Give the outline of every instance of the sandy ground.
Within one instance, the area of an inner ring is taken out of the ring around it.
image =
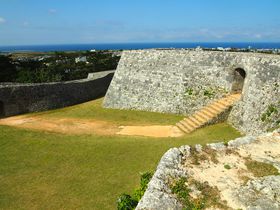
[[[18,116],[15,117],[6,118],[0,120],[0,125],[6,125],[10,126],[30,129],[35,130],[40,130],[59,133],[66,134],[72,134],[76,135],[85,134],[91,134],[110,135],[114,135],[120,129],[116,126],[107,122],[94,120],[83,120],[79,119],[61,118],[49,118],[47,119],[38,117]]]
[[[67,134],[77,135],[86,134],[111,135],[124,135],[135,136],[158,137],[178,137],[184,135],[177,127],[173,126],[117,126],[111,123],[105,121],[93,120],[80,119],[62,118],[46,118],[35,116],[24,116],[19,116],[0,119],[0,125],[4,125],[35,130],[39,130],[58,133]]]
[[[183,133],[175,126],[121,126],[121,131],[120,131],[116,134],[123,135],[130,135],[154,137],[179,137],[183,135]]]
[[[250,179],[254,179],[253,174],[248,171],[245,162],[245,158],[250,158],[257,161],[261,162],[274,163],[280,163],[280,136],[276,136],[270,137],[262,137],[252,144],[246,145],[241,146],[232,153],[226,153],[225,151],[221,151],[217,152],[218,163],[214,164],[208,161],[200,162],[200,165],[193,165],[188,161],[184,164],[188,169],[188,171],[194,178],[200,182],[208,182],[210,186],[216,186],[220,191],[222,200],[226,200],[229,206],[234,209],[246,208],[240,204],[236,199],[234,195],[235,190],[244,183],[244,177],[248,177]],[[230,169],[226,169],[225,166],[226,165],[230,166]]]

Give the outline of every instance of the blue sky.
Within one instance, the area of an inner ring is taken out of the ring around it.
[[[52,44],[97,43],[151,42],[249,42],[280,42],[280,0],[117,0],[0,0],[0,46],[9,45]]]

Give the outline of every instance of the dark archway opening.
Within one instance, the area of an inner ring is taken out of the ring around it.
[[[237,68],[236,70],[235,68],[234,74],[234,78],[232,86],[232,92],[238,93],[242,93],[243,88],[246,76],[246,74],[245,70],[241,68]]]
[[[1,100],[0,102],[0,119],[2,116],[3,118],[5,113],[4,108],[4,104]]]

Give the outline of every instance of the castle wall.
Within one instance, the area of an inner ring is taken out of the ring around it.
[[[234,72],[236,68],[241,68],[245,70],[247,74],[243,90],[243,99],[232,110],[230,114],[229,120],[236,128],[245,133],[260,133],[276,125],[278,114],[274,112],[270,118],[264,121],[260,120],[262,116],[273,103],[280,114],[279,94],[280,76],[280,56],[248,53],[236,53],[204,51],[176,50],[138,50],[136,51],[124,51],[121,59],[104,101],[104,106],[107,107],[121,109],[134,109],[158,112],[177,113],[188,115],[191,114],[215,99],[218,99],[231,92],[233,81],[234,83]]]
[[[100,77],[96,79],[88,79],[64,82],[52,83],[30,84],[0,84],[0,102],[1,106],[0,113],[0,117],[5,117],[25,113],[43,111],[60,108],[85,102],[104,96],[107,90],[114,74],[106,74],[102,78],[99,74]]]

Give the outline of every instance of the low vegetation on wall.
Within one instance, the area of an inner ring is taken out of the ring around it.
[[[268,131],[271,131],[280,127],[280,101],[278,101],[277,104],[271,104],[267,107],[266,111],[262,114],[260,119],[264,124],[268,124],[269,126]]]
[[[219,209],[229,209],[225,201],[222,200],[218,189],[215,187],[210,186],[207,182],[203,183],[197,181],[193,179],[189,179],[182,177],[184,178],[177,179],[173,179],[169,184],[172,192],[179,200],[183,205],[184,209],[189,210],[199,210],[206,209],[210,207],[214,206]],[[200,192],[200,194],[196,199],[192,198],[190,194],[194,191],[194,189]]]
[[[196,86],[192,85],[194,86],[190,86],[186,87],[184,95],[185,101],[185,106],[187,110],[187,113],[192,113],[202,107],[210,103],[214,99],[218,99],[223,97],[229,93],[225,88],[213,86],[214,85],[204,86],[200,85]]]
[[[15,55],[0,55],[0,82],[36,83],[51,82],[56,82],[74,80],[86,78],[88,73],[116,69],[120,58],[121,57],[110,51],[99,51],[95,52],[64,52],[46,53],[41,55],[33,54],[23,55],[25,54]]]

